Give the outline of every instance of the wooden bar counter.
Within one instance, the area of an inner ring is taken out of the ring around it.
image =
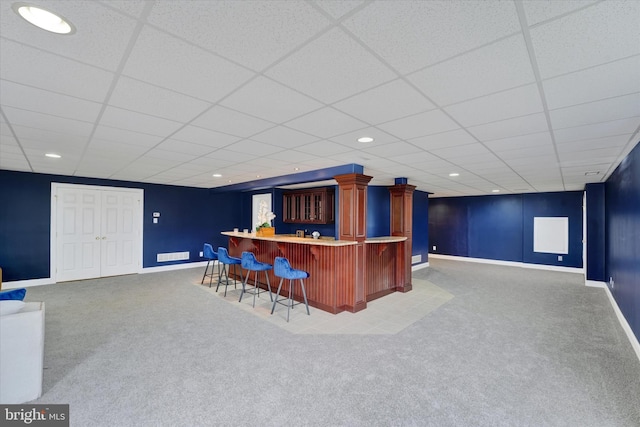
[[[240,257],[243,251],[253,252],[258,261],[273,264],[275,257],[282,256],[289,260],[293,268],[307,271],[310,277],[304,281],[309,305],[334,314],[344,311],[354,312],[367,307],[356,303],[356,277],[364,274],[366,300],[370,301],[396,291],[404,291],[404,284],[411,278],[406,278],[405,236],[378,237],[365,240],[366,262],[364,271],[356,271],[355,254],[357,241],[332,240],[305,238],[286,235],[277,235],[268,237],[258,236],[254,233],[232,232],[221,232],[229,238],[228,251],[231,256]],[[276,292],[279,280],[271,270],[269,276],[272,291]],[[299,283],[295,287],[294,298],[299,301],[303,300]],[[267,288],[263,276],[259,280],[262,287]]]

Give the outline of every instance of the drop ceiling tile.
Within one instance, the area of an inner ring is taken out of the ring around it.
[[[262,156],[275,153],[282,151],[282,148],[268,144],[263,143],[246,139],[229,145],[224,148],[227,150],[234,151],[240,153],[252,153],[253,155]]]
[[[235,136],[206,129],[196,126],[188,125],[175,132],[172,136],[173,139],[179,140],[192,143],[197,144],[211,148],[217,148],[225,146],[239,140],[240,138]]]
[[[524,40],[521,34],[513,36],[449,60],[442,62],[410,75],[408,78],[437,104],[442,106],[451,104],[535,82],[530,60]]]
[[[529,85],[497,93],[446,107],[445,109],[450,115],[464,126],[473,126],[531,114],[544,111],[543,109],[538,89],[536,84]]]
[[[640,15],[640,1],[608,1],[599,3],[559,19],[530,29],[531,38],[541,76],[544,79],[616,60],[640,53],[640,27],[637,20]]]
[[[100,104],[68,96],[9,82],[4,80],[0,80],[0,93],[2,93],[2,105],[54,116],[84,121],[93,122],[97,117],[100,111]]]
[[[94,138],[86,150],[84,159],[98,158],[109,162],[113,161],[118,162],[129,162],[140,156],[146,152],[148,148],[141,146],[135,146],[125,142],[118,142]]]
[[[303,43],[328,25],[331,21],[306,2],[280,1],[246,1],[240,2],[234,0],[210,2],[178,2],[172,1],[156,2],[148,18],[148,22],[204,48],[209,49],[223,56],[254,70],[261,70]]]
[[[191,122],[191,124],[204,128],[227,134],[243,137],[248,137],[263,131],[274,126],[272,123],[238,112],[219,106],[215,106]]]
[[[248,151],[241,153],[237,151],[233,151],[223,148],[224,149],[219,149],[201,158],[201,160],[208,159],[213,159],[226,162],[232,165],[241,161],[246,161],[260,156],[252,151]]]
[[[331,0],[314,0],[314,2],[333,17],[333,18],[338,19],[340,18],[355,8],[363,4],[365,0],[343,0],[339,1]]]
[[[527,148],[512,149],[503,151],[496,151],[496,155],[502,159],[506,161],[510,161],[511,159],[522,158],[528,158],[542,156],[551,156],[555,155],[555,151],[552,144],[547,144],[549,145],[531,147]]]
[[[473,156],[478,156],[486,154],[490,154],[489,150],[481,143],[473,143],[462,146],[449,147],[436,149],[431,151],[432,154],[445,158],[449,160],[456,159],[464,157]]]
[[[555,109],[588,102],[640,92],[640,79],[636,76],[640,75],[640,55],[637,56],[561,76],[544,81],[543,85],[549,109]]]
[[[147,149],[156,145],[162,140],[162,137],[113,127],[99,125],[96,129],[93,136],[92,142],[93,144],[93,140],[99,140],[115,142],[123,144],[128,144],[135,147],[138,146]]]
[[[112,106],[172,120],[184,122],[189,121],[211,106],[209,103],[187,96],[178,93],[125,77],[121,77],[118,81],[108,103]],[[181,108],[175,108],[178,104]]]
[[[440,109],[431,111],[407,117],[379,125],[378,127],[401,139],[409,139],[423,136],[436,134],[452,130],[459,128],[459,126],[445,114]]]
[[[557,165],[558,161],[555,155],[544,155],[540,156],[509,159],[508,165],[518,171],[522,170],[523,166],[535,168],[539,170],[544,167],[548,168],[552,168]]]
[[[586,139],[579,140],[557,144],[557,149],[558,153],[571,153],[575,151],[617,147],[620,151],[628,142],[632,135],[630,134],[622,134],[624,135],[619,135],[600,138]]]
[[[135,18],[141,17],[140,16],[143,11],[146,1],[144,0],[102,0],[99,2],[106,6],[114,8]]]
[[[377,128],[367,127],[356,131],[347,133],[329,138],[333,141],[356,150],[363,149],[362,150],[399,141],[398,138],[387,133]],[[361,137],[369,137],[374,138],[374,141],[367,143],[359,142],[357,139]]]
[[[0,6],[2,10],[0,14],[0,27],[8,39],[10,35],[19,34],[21,43],[54,53],[112,71],[116,70],[123,56],[133,32],[135,25],[135,20],[117,11],[103,6],[96,2],[76,1],[39,1],[38,4],[69,18],[79,31],[74,35],[61,38],[53,36],[48,32],[40,30],[23,20],[11,10],[11,2],[2,2]]]
[[[549,132],[540,132],[531,134],[506,138],[491,141],[487,141],[483,144],[493,151],[501,153],[505,151],[525,149],[534,148],[532,149],[543,148],[553,148],[553,141]]]
[[[621,149],[620,147],[605,147],[607,148],[591,149],[569,152],[559,152],[559,156],[563,167],[567,161],[572,162],[576,160],[588,160],[592,163],[607,161],[615,161],[615,159],[618,155]]]
[[[343,21],[346,27],[401,73],[407,73],[465,52],[521,30],[514,4],[496,1],[470,2],[430,1],[406,1],[404,2],[374,2],[353,16]]]
[[[115,107],[108,106],[105,109],[99,124],[109,127],[132,131],[145,134],[165,137],[176,131],[181,125],[179,122],[173,121]]]
[[[8,119],[12,125],[21,125],[26,127],[30,127],[58,133],[62,130],[68,134],[89,136],[93,128],[93,123],[63,118],[54,116],[10,107],[3,105],[2,108]],[[4,103],[4,98],[1,99]]]
[[[640,93],[622,96],[554,110],[550,111],[551,122],[556,129],[586,125],[593,123],[609,121],[636,116],[640,116]]]
[[[423,149],[428,151],[436,149],[464,145],[477,142],[475,138],[466,131],[462,129],[456,129],[458,130],[449,131],[432,135],[410,139],[409,142]]]
[[[52,147],[63,145],[84,146],[88,140],[88,135],[69,133],[53,132],[49,130],[45,130],[21,125],[13,125],[13,129],[16,135],[21,142],[25,142],[31,140],[39,141],[45,143],[51,144]]]
[[[277,126],[253,136],[251,139],[257,141],[285,148],[294,148],[317,140],[319,138],[282,126]]]
[[[306,153],[291,149],[287,149],[264,157],[271,159],[275,158],[296,165],[295,167],[300,163],[314,160],[314,156]]]
[[[197,157],[196,155],[186,153],[182,152],[170,151],[157,148],[154,148],[145,153],[145,157],[166,160],[173,162],[181,163],[190,161]]]
[[[556,143],[561,144],[567,142],[585,139],[628,134],[634,133],[637,129],[640,122],[640,116],[630,118],[599,123],[588,125],[569,128],[559,129],[554,132]]]
[[[53,54],[29,47],[0,37],[0,77],[5,80],[57,93],[92,101],[103,102],[114,77],[113,73]]]
[[[258,77],[224,99],[220,104],[234,110],[277,123],[281,123],[295,118],[322,107],[322,104],[300,93],[264,77]]]
[[[211,153],[214,149],[213,147],[197,144],[170,138],[165,140],[157,146],[158,149],[163,150],[174,152],[183,153],[189,154],[195,156],[199,156]]]
[[[424,166],[430,163],[443,161],[438,157],[425,151],[419,151],[403,154],[399,153],[388,158],[395,162],[405,165],[410,165],[414,167],[419,167]]]
[[[581,8],[594,4],[597,0],[575,0],[553,1],[527,0],[523,0],[523,4],[526,15],[528,25],[532,26],[539,23],[574,11]]]
[[[367,127],[366,124],[332,108],[328,107],[313,112],[301,117],[286,123],[287,126],[305,133],[316,136],[320,138],[328,138]]]
[[[466,129],[481,141],[486,141],[500,139],[509,137],[536,133],[549,130],[546,118],[543,112],[529,115],[513,118],[471,127]]]
[[[398,79],[366,91],[332,105],[337,109],[370,124],[377,124],[385,122],[434,109],[436,107],[423,95],[401,79]]]
[[[266,75],[318,100],[328,103],[337,101],[390,80],[394,79],[398,76],[359,44],[340,29],[336,28],[316,39],[283,60],[267,71]]]
[[[388,158],[398,155],[403,155],[422,152],[421,149],[413,145],[403,141],[398,141],[390,143],[382,144],[363,147],[360,150],[366,153],[381,157]]]
[[[142,30],[126,63],[123,74],[143,81],[197,98],[211,102],[216,102],[252,77],[254,73],[229,61],[191,44],[153,28],[146,26]]]

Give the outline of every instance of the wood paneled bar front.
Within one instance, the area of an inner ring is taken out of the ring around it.
[[[240,257],[244,251],[252,252],[259,261],[273,264],[275,257],[280,256],[287,258],[294,268],[309,272],[309,278],[304,281],[309,305],[334,314],[344,311],[356,312],[364,308],[356,293],[356,277],[367,277],[366,292],[368,301],[381,297],[397,290],[401,290],[406,282],[405,271],[404,241],[406,237],[393,236],[372,238],[365,240],[367,258],[363,268],[367,271],[356,274],[356,255],[357,241],[316,239],[279,235],[269,237],[257,236],[253,233],[231,232],[221,232],[229,238],[228,251],[231,256]],[[268,274],[272,292],[276,291],[279,280],[271,270]],[[294,300],[303,301],[300,285],[296,284],[294,290]],[[259,285],[266,289],[266,282],[261,275]]]

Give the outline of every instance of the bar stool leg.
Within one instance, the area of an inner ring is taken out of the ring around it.
[[[278,301],[278,299],[280,292],[284,279],[285,278],[281,278],[278,288],[277,287],[276,297],[273,301],[273,303],[271,313],[272,314],[274,313],[275,307]]]
[[[203,277],[201,281],[201,285],[202,283],[203,285],[204,279],[206,276],[206,275],[210,261],[209,259],[207,262],[207,263]]]
[[[226,264],[223,264],[222,271],[220,275],[219,273],[218,281],[216,289],[216,291],[217,293],[222,280],[222,274],[227,275],[228,278]]]
[[[292,284],[293,280],[291,279],[289,279],[289,297],[287,315],[287,322],[289,322],[289,313],[291,308],[293,308],[292,289],[293,288]]]
[[[301,284],[302,290],[303,295],[306,308],[308,315],[310,315],[307,298],[304,284],[302,279],[299,279]]]

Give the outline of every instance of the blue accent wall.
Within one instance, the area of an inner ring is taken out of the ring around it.
[[[0,199],[5,201],[0,212],[0,265],[3,270],[3,281],[12,281],[45,278],[50,277],[50,244],[51,182],[131,188],[140,188],[144,190],[143,256],[143,268],[184,262],[185,261],[156,263],[156,253],[186,251],[190,252],[189,262],[201,261],[199,254],[205,241],[215,246],[226,245],[227,239],[218,233],[231,229],[240,213],[241,200],[238,193],[218,194],[213,195],[206,189],[119,181],[0,170]],[[152,212],[161,212],[159,224],[152,224]]]
[[[367,237],[371,237],[390,236],[390,194],[388,186],[367,186]]]
[[[613,278],[614,286],[609,285],[612,294],[635,335],[640,341],[640,144],[637,144],[608,179],[605,186],[606,248],[605,254],[606,262],[606,278]]]
[[[429,242],[429,193],[416,190],[413,195],[412,240],[412,256],[421,255],[421,262],[424,263],[428,262]]]
[[[582,268],[582,192],[560,192],[496,196],[498,195],[431,199],[429,205],[429,239],[430,252],[438,254],[569,267]],[[558,254],[533,253],[533,217],[569,217],[569,254],[563,256],[563,261],[557,261]]]
[[[605,183],[590,183],[585,186],[586,200],[586,241],[587,245],[586,258],[586,276],[587,280],[600,281],[606,281],[605,260],[606,231],[605,216]]]

